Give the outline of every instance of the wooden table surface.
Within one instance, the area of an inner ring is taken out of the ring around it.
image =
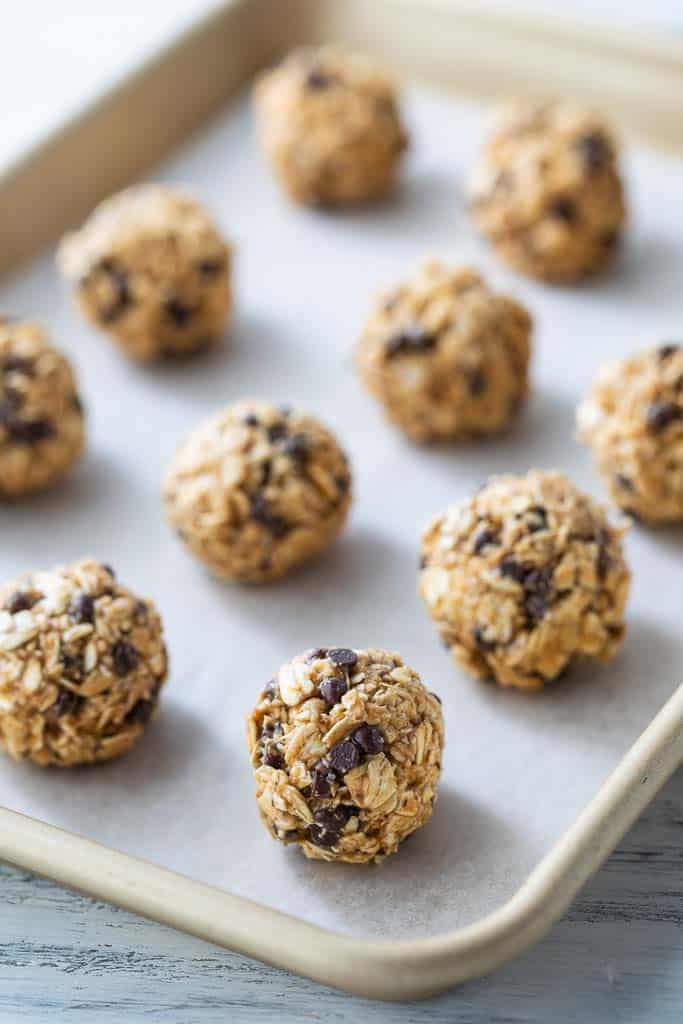
[[[447,1024],[677,1024],[683,1023],[683,770],[672,779],[560,923],[538,947],[488,977],[426,1002],[394,1005],[351,998],[201,942],[0,864],[0,1022],[47,1022],[100,1024],[162,1021],[168,1024],[323,1021],[362,1024],[426,1021]]]

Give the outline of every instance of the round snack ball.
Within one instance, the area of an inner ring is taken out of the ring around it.
[[[16,759],[26,759],[41,765],[70,766],[109,759],[124,753],[142,734],[156,707],[159,692],[168,671],[160,617],[152,601],[140,599],[116,581],[112,569],[88,558],[67,566],[23,576],[0,589],[0,747]]]
[[[650,524],[683,521],[683,344],[666,344],[655,350],[645,352],[628,359],[604,365],[587,397],[579,407],[577,418],[580,438],[590,446],[613,499],[624,511]]]
[[[80,230],[66,237],[59,248],[58,263],[64,275],[75,284],[79,305],[89,320],[109,333],[126,354],[140,361],[187,355],[206,348],[219,337],[231,307],[230,248],[200,204],[182,193],[160,185],[144,185],[127,189],[101,203]]]
[[[297,50],[281,64],[261,77],[255,88],[254,105],[260,142],[284,189],[295,202],[308,205],[342,206],[376,198],[389,190],[396,179],[400,157],[407,143],[398,108],[395,84],[383,68],[367,58],[327,48]]]
[[[13,499],[50,486],[62,477],[82,454],[84,446],[84,417],[73,371],[67,358],[49,344],[42,329],[34,323],[5,320],[0,316],[0,497]]]
[[[198,426],[173,457],[162,491],[168,520],[190,551],[219,578],[248,582],[262,582],[276,579],[325,549],[340,531],[346,519],[351,500],[349,467],[346,456],[332,432],[306,412],[276,407],[266,402],[244,400],[228,407]]]
[[[435,518],[424,533],[419,589],[446,645],[463,667],[479,678],[493,678],[501,685],[533,690],[558,677],[578,655],[607,661],[616,653],[625,632],[623,614],[631,579],[620,544],[623,531],[610,525],[602,508],[575,488],[561,473],[533,470],[525,476],[495,476],[469,500]]]
[[[480,275],[466,266],[450,271],[435,261],[425,264],[411,280],[381,296],[369,318],[356,352],[357,368],[366,387],[384,406],[387,416],[417,442],[462,438],[502,431],[513,421],[527,395],[532,319],[525,309],[511,298],[491,292]]]
[[[619,174],[615,144],[602,120],[587,111],[562,103],[531,104],[519,102],[504,109],[479,165],[474,168],[469,184],[470,207],[478,227],[505,261],[526,275],[555,282],[576,281],[599,272],[613,256],[625,219],[623,189]]]
[[[248,720],[248,743],[256,784],[256,798],[262,820],[271,835],[285,843],[297,843],[308,858],[361,863],[376,862],[395,852],[401,842],[431,817],[441,768],[444,730],[440,699],[425,688],[418,675],[397,655],[378,649],[316,648],[294,658],[266,686]]]

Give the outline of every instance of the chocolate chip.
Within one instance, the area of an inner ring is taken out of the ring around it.
[[[127,724],[138,724],[145,727],[151,719],[157,704],[156,698],[152,700],[148,699],[140,699],[131,709],[126,716],[125,720]]]
[[[116,579],[116,574],[114,570],[110,565],[105,563],[101,563],[101,568],[113,578]]]
[[[551,216],[567,223],[573,223],[576,218],[577,213],[576,206],[573,200],[567,197],[559,197],[554,200],[549,209],[549,212]]]
[[[272,472],[272,464],[271,460],[267,459],[261,463],[261,474],[259,484],[261,488],[265,487],[269,483]]]
[[[201,276],[205,278],[213,278],[222,272],[225,267],[225,262],[220,259],[205,259],[207,260],[202,260],[197,264],[197,268]]]
[[[64,677],[70,680],[77,680],[81,678],[83,674],[83,661],[82,654],[78,653],[73,653],[66,651],[62,651],[60,655],[60,662]]]
[[[283,448],[284,453],[300,465],[304,464],[310,454],[310,444],[306,435],[300,433],[292,436],[286,439]]]
[[[243,419],[243,423],[248,426],[253,427],[258,427],[260,423],[259,418],[255,415],[251,413],[245,415]]]
[[[382,732],[375,726],[367,724],[363,724],[356,729],[352,734],[351,738],[364,754],[369,755],[373,755],[381,752],[384,748],[384,738]]]
[[[342,666],[352,667],[357,663],[358,657],[354,650],[342,648],[334,648],[328,650],[327,656],[336,664]]]
[[[6,599],[5,608],[10,614],[15,614],[22,611],[31,609],[37,602],[40,598],[26,591],[15,591]]]
[[[482,370],[476,368],[465,370],[465,376],[470,394],[474,397],[478,397],[486,391],[487,384],[485,375]]]
[[[426,351],[434,347],[436,343],[436,336],[427,332],[422,325],[417,322],[407,324],[388,338],[385,343],[384,348],[386,358],[390,359],[404,353]]]
[[[314,813],[314,822],[309,827],[309,837],[315,845],[326,848],[332,847],[337,841],[348,820],[348,814],[340,808],[322,808]]]
[[[525,521],[529,517],[531,521],[527,523],[527,528],[530,533],[537,532],[547,527],[547,511],[543,506],[538,505],[529,507],[524,514]]]
[[[633,483],[630,478],[621,473],[617,473],[615,476],[615,482],[619,488],[629,492],[632,492],[634,488]]]
[[[331,707],[339,703],[344,695],[349,689],[349,685],[347,679],[341,676],[334,676],[325,679],[321,682],[318,689],[321,697],[325,700],[327,704]]]
[[[11,413],[5,412],[0,408],[0,423],[4,426],[9,438],[16,443],[35,444],[54,436],[55,430],[53,423],[46,417],[29,420],[25,420]]]
[[[278,685],[275,679],[270,679],[266,684],[263,691],[264,695],[272,702],[279,694],[279,690]]]
[[[316,797],[324,797],[329,796],[332,790],[332,786],[336,781],[336,775],[324,762],[320,762],[310,771],[311,779],[311,794]]]
[[[282,769],[285,763],[281,752],[274,742],[268,741],[263,745],[262,756],[262,763],[267,766],[277,769]]]
[[[103,260],[94,270],[95,274],[100,273],[105,275],[113,292],[113,299],[109,306],[99,313],[99,318],[102,323],[112,323],[122,315],[131,303],[131,295],[127,276],[115,262],[110,260]],[[84,283],[90,280],[89,276]]]
[[[360,754],[358,748],[351,739],[346,739],[334,745],[331,749],[328,756],[328,762],[331,768],[340,775],[343,775],[358,765],[360,758]]]
[[[473,630],[472,636],[476,647],[482,651],[488,652],[496,648],[496,641],[491,641],[486,638],[483,627],[477,625]]]
[[[255,494],[251,500],[251,518],[265,527],[277,539],[282,537],[287,531],[287,524],[283,517],[273,512],[266,498],[260,494]]]
[[[596,171],[603,167],[609,155],[609,148],[605,139],[602,135],[595,133],[591,133],[577,139],[575,145],[580,152],[587,167],[590,171]]]
[[[270,442],[275,443],[286,438],[288,435],[287,425],[277,422],[267,427],[267,435]]]
[[[163,308],[166,315],[171,319],[175,326],[181,328],[185,326],[191,318],[195,310],[189,306],[180,298],[176,296],[171,296],[164,301]]]
[[[596,540],[597,544],[596,567],[596,574],[600,580],[604,580],[609,570],[612,561],[608,551],[609,539],[609,533],[604,527],[598,528]]]
[[[67,714],[76,715],[84,703],[84,698],[67,689],[60,690],[56,700],[52,706],[51,710],[56,716],[60,717]]]
[[[523,583],[529,570],[523,565],[510,556],[505,556],[500,563],[500,571],[503,576],[514,579],[517,583]]]
[[[534,569],[528,572],[524,581],[525,596],[524,601],[524,607],[527,615],[532,622],[538,622],[543,618],[549,606],[553,590],[552,578],[553,572],[552,568],[547,567],[543,569]]]
[[[319,68],[313,68],[307,74],[305,82],[307,88],[314,91],[327,89],[332,86],[337,79],[335,76]]]
[[[327,657],[327,649],[319,647],[311,650],[307,655],[306,661],[310,663],[316,660]]]
[[[475,534],[473,545],[473,550],[475,554],[480,554],[487,546],[499,544],[499,535],[493,530],[485,526]]]
[[[111,654],[114,669],[117,675],[122,677],[135,670],[138,666],[140,659],[139,653],[135,647],[127,641],[119,640],[112,645]]]
[[[658,358],[660,362],[664,362],[675,354],[681,349],[681,345],[674,343],[666,344],[660,347],[657,351]]]
[[[34,363],[31,359],[14,355],[9,355],[3,360],[1,369],[3,373],[7,373],[14,372],[23,374],[26,376],[33,376],[34,370]]]
[[[95,616],[95,603],[93,597],[85,592],[80,592],[74,599],[71,605],[70,610],[71,617],[78,623],[93,623]]]
[[[142,600],[137,600],[135,607],[135,615],[137,619],[144,623],[148,622],[149,616],[149,608],[146,602]]]
[[[647,412],[647,425],[650,430],[656,433],[662,432],[672,423],[683,418],[683,409],[676,403],[664,400],[657,400],[650,405]]]

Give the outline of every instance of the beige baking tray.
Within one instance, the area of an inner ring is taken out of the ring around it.
[[[0,269],[11,270],[80,219],[98,199],[143,173],[246,83],[255,71],[294,44],[325,39],[340,40],[380,54],[414,78],[471,96],[524,91],[537,95],[572,93],[608,109],[627,131],[668,148],[683,150],[679,97],[683,94],[683,46],[668,42],[499,12],[484,5],[433,0],[231,0],[125,80],[111,87],[98,101],[9,169],[0,180]],[[683,759],[683,690],[680,686],[575,821],[509,900],[479,921],[431,938],[388,940],[347,935],[322,928],[9,810],[0,809],[0,858],[218,944],[352,992],[385,999],[423,997],[462,980],[482,974],[527,948],[549,928]]]

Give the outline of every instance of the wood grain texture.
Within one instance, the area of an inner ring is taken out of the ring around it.
[[[570,1024],[632,1024],[636,1021],[681,1024],[683,1001],[683,772],[678,772],[548,938],[528,954],[489,977],[424,1003],[389,1005],[352,998],[197,941],[9,867],[0,865],[0,1022],[44,1022],[50,1013],[62,1024],[161,1021],[182,1024],[235,1022],[361,1021],[368,1024],[429,1021],[438,1024]]]

